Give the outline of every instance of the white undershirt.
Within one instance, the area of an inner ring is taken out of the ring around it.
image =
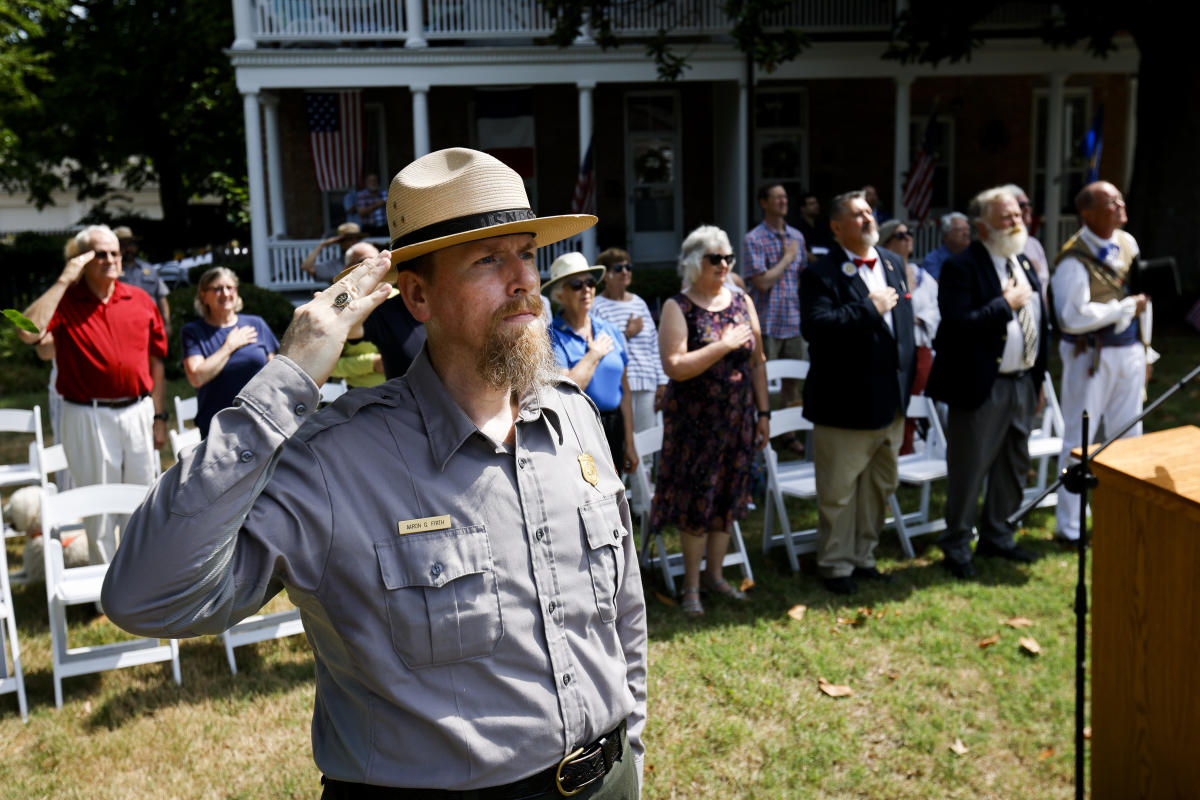
[[[999,371],[1003,373],[1020,372],[1024,367],[1024,336],[1015,308],[1011,313],[1011,318],[1007,325],[1006,338]],[[988,250],[990,255],[1002,288],[1008,285],[1009,278],[1008,266],[1010,259],[995,254]],[[1040,314],[1039,293],[1033,292],[1028,303],[1028,307],[1033,316],[1035,327],[1040,333]],[[1013,273],[1019,285],[1033,289],[1015,255],[1011,260]]]
[[[881,291],[889,287],[884,274],[885,265],[878,252],[873,247],[868,250],[865,260],[875,259],[873,267],[868,268],[865,264],[856,268],[858,275],[865,283],[869,292]],[[889,329],[894,332],[892,316],[890,309],[882,315]],[[847,251],[847,256],[850,260],[851,266],[855,257]]]

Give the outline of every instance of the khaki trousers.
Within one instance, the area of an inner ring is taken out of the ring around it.
[[[856,567],[873,567],[875,550],[885,518],[887,498],[898,486],[897,462],[904,429],[904,417],[899,412],[889,426],[875,430],[863,430],[814,425],[813,436],[815,478],[818,506],[818,530],[817,561],[822,578],[848,577]]]

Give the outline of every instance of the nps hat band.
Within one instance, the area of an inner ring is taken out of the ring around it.
[[[467,215],[434,223],[396,238],[392,240],[390,249],[395,250],[413,244],[471,231],[517,222],[533,220],[537,218],[534,212],[528,208],[515,208]]]

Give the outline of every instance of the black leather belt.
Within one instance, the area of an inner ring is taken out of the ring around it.
[[[565,757],[557,764],[527,778],[508,784],[480,789],[459,791],[381,786],[348,782],[323,777],[324,791],[321,800],[532,800],[546,796],[572,796],[606,775],[623,755],[625,737],[625,725],[624,720],[618,727],[589,745],[578,749]]]
[[[1033,369],[1027,369],[1011,372],[1002,372],[998,373],[998,377],[1016,380],[1023,378],[1031,373]]]
[[[64,401],[77,405],[94,407],[117,408],[122,408],[130,406],[150,396],[148,392],[139,396],[113,399],[94,399],[83,401],[79,401],[64,397]]]

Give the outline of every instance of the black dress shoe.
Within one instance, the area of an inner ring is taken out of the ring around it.
[[[845,595],[851,595],[857,593],[857,586],[853,579],[849,576],[841,576],[843,577],[824,578],[823,583],[826,589],[836,594]]]
[[[1020,563],[1032,563],[1040,559],[1040,554],[1015,545],[1009,548],[1002,548],[982,539],[977,544],[975,552],[976,557],[996,557]]]
[[[970,579],[976,577],[977,573],[972,560],[961,561],[947,557],[940,562],[951,574],[960,579]]]
[[[873,581],[877,581],[885,583],[891,583],[895,581],[895,576],[881,572],[875,567],[856,567],[853,571],[851,577],[857,579]]]

